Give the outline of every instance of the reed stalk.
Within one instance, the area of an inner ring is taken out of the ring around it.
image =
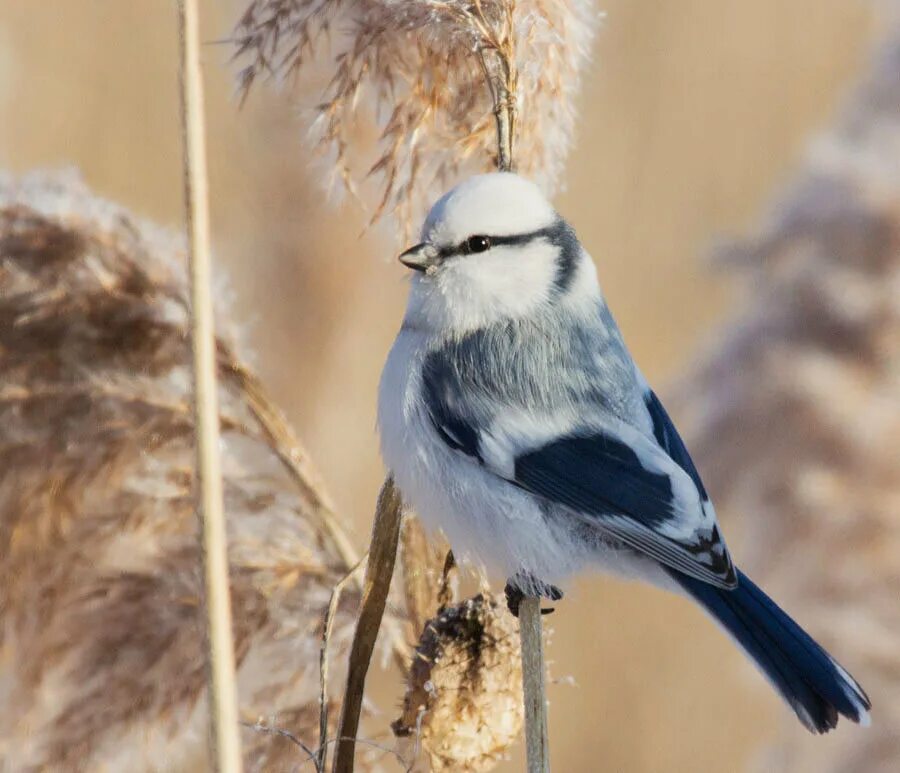
[[[520,602],[519,613],[520,641],[521,640],[527,764],[527,773],[550,773],[549,746],[542,631],[542,619],[539,597],[527,596]]]
[[[229,579],[228,548],[225,524],[221,463],[215,328],[211,283],[211,255],[203,89],[199,47],[199,14],[197,0],[178,0],[178,17],[181,61],[180,78],[186,217],[188,234],[191,299],[191,333],[193,353],[197,504],[201,530],[206,622],[210,761],[220,773],[241,773],[242,761],[238,728],[237,693]]]
[[[376,508],[359,616],[351,648],[348,671],[333,767],[333,773],[353,773],[355,761],[355,751],[366,677],[383,617],[398,550],[402,509],[402,503],[392,478],[388,476],[380,492]]]

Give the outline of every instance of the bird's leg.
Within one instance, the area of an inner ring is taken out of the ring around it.
[[[519,615],[519,607],[526,594],[521,588],[525,587],[534,594],[552,601],[557,601],[563,598],[563,592],[555,586],[537,579],[528,573],[520,571],[507,581],[504,591],[508,609],[517,619]],[[540,610],[543,615],[552,613],[554,609],[553,607]]]

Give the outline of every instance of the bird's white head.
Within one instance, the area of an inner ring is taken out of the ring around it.
[[[441,198],[429,212],[421,233],[422,242],[400,255],[401,262],[416,271],[412,282],[405,325],[430,331],[460,334],[507,318],[539,313],[541,307],[573,292],[596,292],[596,279],[590,259],[584,253],[571,227],[559,216],[536,185],[513,173],[492,173],[469,178]]]

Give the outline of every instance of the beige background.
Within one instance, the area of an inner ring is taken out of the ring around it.
[[[788,175],[806,140],[831,115],[878,32],[870,5],[856,0],[759,0],[755,2],[610,0],[582,100],[583,119],[566,191],[557,201],[596,259],[606,292],[642,369],[662,390],[737,300],[725,279],[703,261],[715,236],[744,231]],[[232,278],[233,315],[264,378],[310,448],[362,547],[366,540],[371,507],[382,474],[374,429],[374,396],[380,367],[401,316],[405,287],[390,233],[362,231],[360,213],[324,203],[294,116],[304,103],[264,85],[240,111],[233,97],[228,46],[210,44],[205,48],[216,252]],[[746,767],[785,709],[723,636],[687,603],[648,589],[592,578],[580,581],[553,619],[552,671],[577,683],[551,687],[553,760],[559,771],[728,771]],[[181,207],[173,2],[169,0],[0,0],[0,167],[15,171],[74,164],[95,190],[163,223],[181,227]],[[227,36],[239,2],[203,2],[205,40]],[[739,522],[726,524],[734,554],[742,554]],[[395,694],[382,704],[391,713]]]

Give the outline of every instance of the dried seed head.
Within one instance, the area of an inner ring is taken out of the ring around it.
[[[484,771],[492,769],[519,737],[523,722],[521,661],[517,625],[503,603],[482,594],[443,611],[428,623],[420,639],[409,677],[402,715],[392,726],[397,737],[409,739],[405,752],[410,757],[420,746],[428,756],[433,771]]]
[[[352,4],[335,0],[252,0],[233,33],[237,58],[247,63],[239,73],[239,86],[245,94],[261,75],[299,74],[307,84],[322,70],[310,66],[317,53],[329,46],[334,56],[327,65],[331,80],[309,123],[314,137],[333,162],[335,173],[354,196],[364,187],[371,191],[375,220],[385,213],[395,213],[404,225],[421,220],[422,209],[461,176],[497,168],[498,141],[494,112],[511,102],[515,130],[513,160],[517,169],[551,193],[558,185],[575,130],[575,101],[598,15],[591,0],[361,0]],[[378,134],[374,156],[359,152],[362,142],[360,114],[375,124]],[[381,186],[373,189],[362,183],[375,174]]]
[[[203,766],[204,647],[198,613],[201,590],[191,478],[194,458],[186,276],[181,241],[90,194],[76,178],[36,175],[18,181],[0,174],[0,612],[3,648],[0,746],[9,769],[152,768],[159,761],[191,760],[189,769]],[[260,395],[247,392],[251,381],[226,334],[218,342],[223,453],[235,637],[242,718],[253,723],[261,714],[315,745],[317,733],[318,658],[322,619],[333,585],[347,570],[320,521],[322,508],[314,484],[301,473],[290,474],[283,460],[290,455],[259,422]],[[349,587],[336,620],[332,658],[337,668],[349,636],[357,593]],[[258,769],[264,741],[247,745],[247,769]]]

